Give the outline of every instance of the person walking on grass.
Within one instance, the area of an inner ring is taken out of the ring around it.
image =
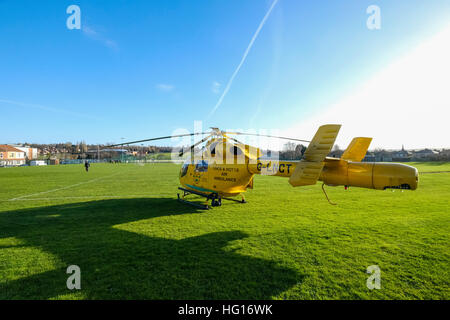
[[[90,163],[86,160],[84,165],[85,167],[86,172],[88,172],[89,171]]]

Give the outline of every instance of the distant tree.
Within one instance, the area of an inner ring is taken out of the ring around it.
[[[303,154],[306,149],[306,147],[300,144],[296,144],[292,142],[289,142],[285,144],[284,143],[282,151],[279,152],[279,156],[280,160],[299,160],[302,158]]]
[[[288,142],[283,145],[283,150],[286,151],[295,151],[296,145],[294,142]]]
[[[80,143],[80,152],[82,153],[86,153],[88,150],[86,143],[83,141]]]
[[[306,149],[306,147],[300,144],[299,144],[297,145],[296,145],[294,153],[294,158],[296,159],[300,159],[302,158],[304,153]]]
[[[329,154],[329,156],[339,158],[341,157],[345,150],[342,149],[338,146],[340,145],[335,144]]]

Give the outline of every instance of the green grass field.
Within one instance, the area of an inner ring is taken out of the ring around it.
[[[176,201],[179,165],[171,164],[93,164],[88,174],[81,165],[11,168],[0,168],[0,299],[449,299],[450,229],[450,163],[423,163],[414,165],[422,172],[435,172],[420,175],[419,189],[415,191],[381,191],[353,188],[327,188],[330,198],[339,205],[329,205],[318,185],[293,189],[285,178],[261,176],[255,177],[255,189],[246,193],[247,205],[227,201],[219,208],[203,211]],[[81,290],[70,291],[66,286],[68,265],[78,265],[81,269]],[[366,267],[377,264],[381,270],[381,290],[368,290]]]

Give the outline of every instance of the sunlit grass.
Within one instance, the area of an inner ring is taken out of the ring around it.
[[[378,191],[354,188],[348,189],[327,187],[327,192],[337,206],[328,205],[319,185],[293,189],[285,178],[256,176],[254,189],[246,193],[247,204],[224,202],[222,207],[204,211],[176,202],[179,164],[148,164],[144,166],[119,164],[93,164],[88,174],[78,165],[13,168],[0,169],[0,299],[335,299],[450,299],[449,276],[449,197],[450,180],[450,163],[413,164],[422,172],[441,172],[420,175],[419,189],[415,191]],[[74,293],[66,288],[66,268],[73,263],[81,267],[82,289]],[[366,267],[377,264],[381,269],[381,290],[369,290],[366,286]]]

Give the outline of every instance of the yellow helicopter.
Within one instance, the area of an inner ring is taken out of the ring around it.
[[[323,185],[333,186],[358,187],[381,190],[390,189],[400,189],[415,190],[418,185],[418,170],[411,166],[397,163],[363,162],[362,161],[373,138],[359,137],[354,138],[340,158],[327,157],[333,146],[341,126],[337,124],[328,124],[320,127],[311,141],[275,136],[234,132],[227,132],[214,128],[209,132],[193,133],[155,138],[129,142],[108,146],[111,147],[175,137],[202,135],[207,136],[190,147],[191,156],[184,162],[181,168],[179,177],[181,185],[178,189],[183,191],[182,195],[178,194],[178,200],[205,209],[209,209],[208,201],[211,201],[211,207],[221,206],[223,199],[246,203],[243,194],[248,188],[253,189],[253,179],[256,174],[279,176],[289,178],[289,183],[294,187],[316,184],[318,180],[323,182],[322,189],[331,205]],[[300,161],[284,161],[263,157],[263,152],[258,148],[242,143],[231,135],[251,135],[305,142],[310,142]],[[186,200],[186,196],[192,194],[207,198],[205,204],[200,204]],[[201,153],[194,153],[195,148],[202,143],[206,143]],[[241,200],[231,198],[241,195]],[[178,156],[182,156],[185,152],[181,150]]]

